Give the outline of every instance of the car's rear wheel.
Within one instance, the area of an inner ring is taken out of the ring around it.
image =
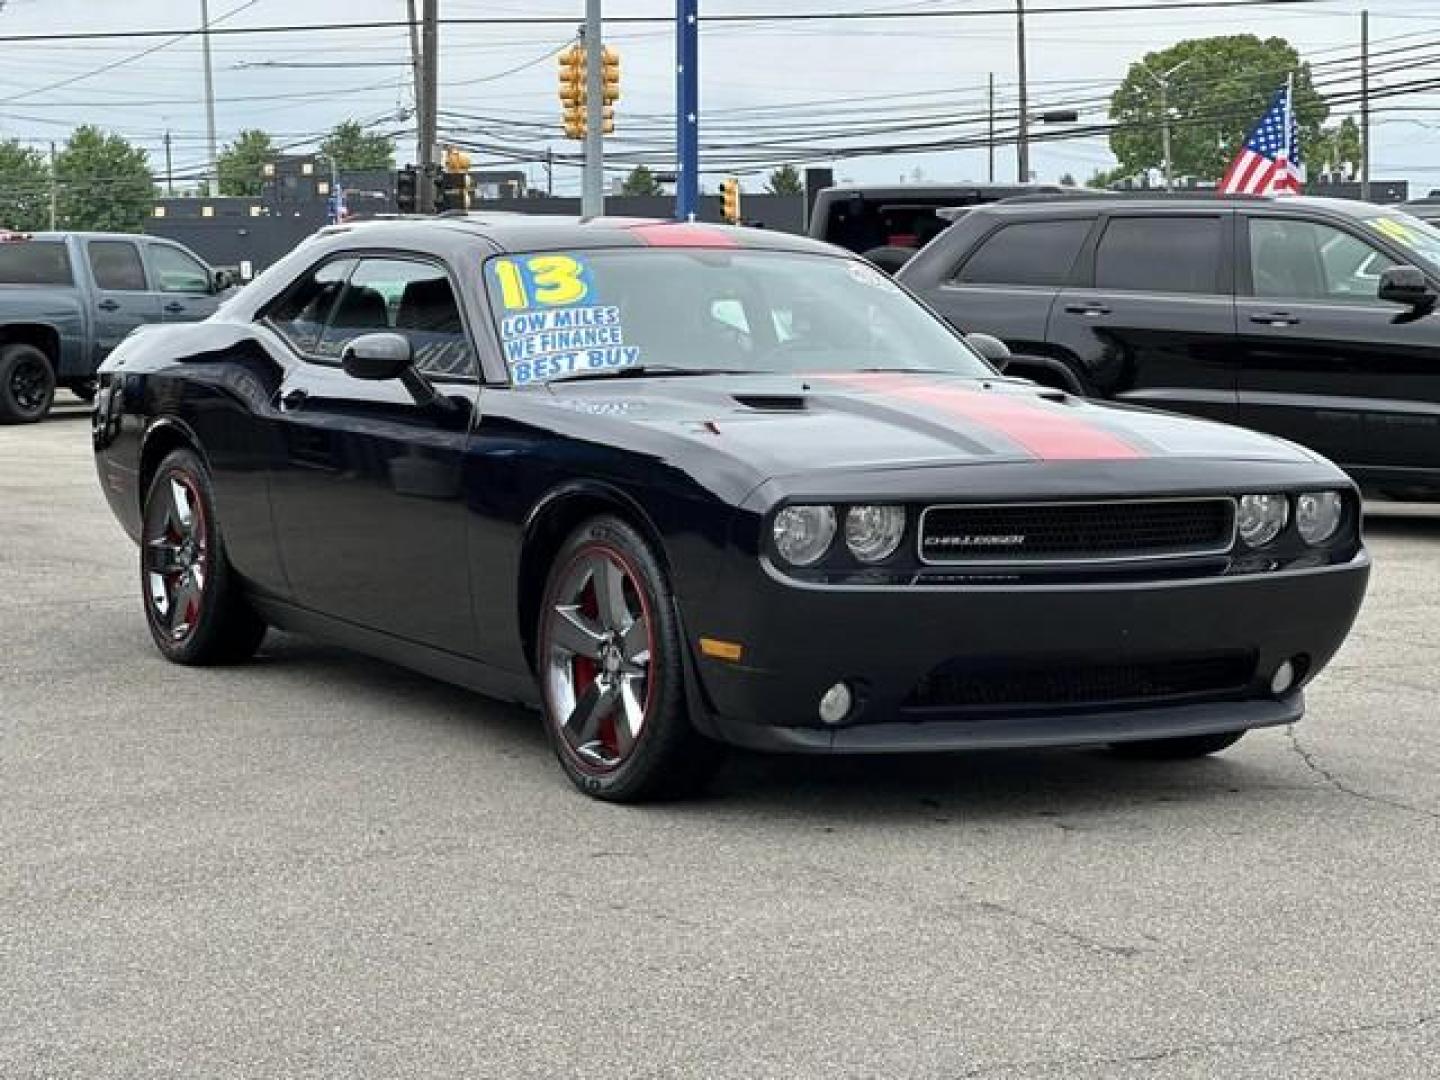
[[[152,637],[165,658],[180,664],[200,665],[236,662],[251,657],[258,648],[267,628],[246,602],[226,556],[207,471],[197,455],[186,448],[171,452],[161,463],[150,483],[144,508],[140,568],[143,601]]]
[[[602,516],[587,521],[569,537],[552,563],[541,607],[537,639],[537,663],[548,735],[563,769],[580,789],[598,798],[625,803],[685,795],[702,785],[719,754],[719,747],[702,738],[691,725],[687,710],[681,635],[669,584],[657,557],[637,531],[618,517]]]
[[[1245,735],[1244,731],[1220,733],[1177,738],[1116,743],[1110,746],[1111,751],[1122,758],[1154,761],[1191,759],[1205,756],[1225,750],[1239,741]]]
[[[13,344],[0,349],[0,423],[32,423],[43,419],[49,412],[55,395],[56,383],[55,373],[46,354],[34,346],[23,344]]]

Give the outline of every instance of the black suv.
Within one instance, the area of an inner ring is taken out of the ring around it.
[[[1008,371],[1062,389],[1224,420],[1289,438],[1334,459],[1368,487],[1399,497],[1440,496],[1440,230],[1402,211],[1343,199],[1213,197],[1024,198],[974,209],[904,266],[898,277],[957,327],[1002,337],[1014,354]]]

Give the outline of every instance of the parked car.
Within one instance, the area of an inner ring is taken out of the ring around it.
[[[1369,576],[1354,485],[1316,454],[1237,428],[1086,401],[999,376],[963,338],[868,263],[827,245],[774,232],[661,222],[474,217],[333,227],[271,268],[206,323],[149,331],[126,340],[103,365],[94,418],[99,480],[116,516],[137,544],[140,602],[158,650],[181,665],[240,660],[257,650],[268,625],[314,634],[492,694],[538,705],[558,759],[576,786],[603,799],[634,800],[693,787],[718,758],[715,741],[799,753],[884,753],[1066,744],[1115,744],[1133,756],[1190,757],[1226,748],[1248,728],[1294,722],[1303,712],[1302,687],[1327,664],[1354,620]]]
[[[128,234],[0,232],[0,424],[40,421],[50,409],[58,385],[89,400],[94,394],[96,368],[135,327],[151,323],[199,320],[213,313],[228,282],[227,276],[210,268],[194,253],[172,241]]]
[[[808,234],[861,255],[888,273],[894,273],[923,246],[945,229],[967,208],[1017,196],[1040,193],[1059,193],[1074,190],[1056,185],[1008,183],[969,184],[845,185],[821,189],[810,212]]]
[[[1440,224],[1440,196],[1432,195],[1404,203],[1399,205],[1400,209],[1419,219],[1431,224]]]
[[[1440,231],[1400,210],[1341,199],[1212,197],[1032,200],[977,208],[905,267],[898,277],[957,327],[997,335],[1015,352],[1009,371],[1074,393],[1194,414],[1285,437],[1325,455],[1373,489],[1404,497],[1440,494]]]

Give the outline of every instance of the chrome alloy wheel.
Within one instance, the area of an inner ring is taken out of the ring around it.
[[[175,642],[183,641],[193,633],[201,617],[210,567],[209,532],[202,501],[195,481],[182,473],[172,473],[156,494],[155,504],[148,508],[143,551],[147,598],[155,625]]]
[[[652,628],[648,604],[634,572],[623,555],[607,545],[593,544],[578,551],[550,595],[542,643],[545,697],[551,721],[573,758],[588,772],[610,772],[625,762],[643,733],[651,698]]]

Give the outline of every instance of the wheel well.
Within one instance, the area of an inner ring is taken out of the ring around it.
[[[539,611],[548,573],[555,557],[566,540],[583,521],[599,515],[611,515],[624,521],[638,531],[650,545],[663,569],[668,570],[664,549],[653,526],[642,512],[617,493],[586,489],[552,498],[531,522],[524,537],[517,585],[518,622],[526,660],[533,672],[536,664],[535,648]]]
[[[53,327],[42,324],[11,324],[0,327],[0,347],[13,344],[25,344],[33,346],[44,352],[53,370],[58,372],[60,347],[59,334]]]
[[[198,451],[189,437],[178,427],[167,423],[153,428],[145,440],[141,455],[137,493],[143,514],[145,500],[154,474],[165,457],[176,449],[184,448]]]

